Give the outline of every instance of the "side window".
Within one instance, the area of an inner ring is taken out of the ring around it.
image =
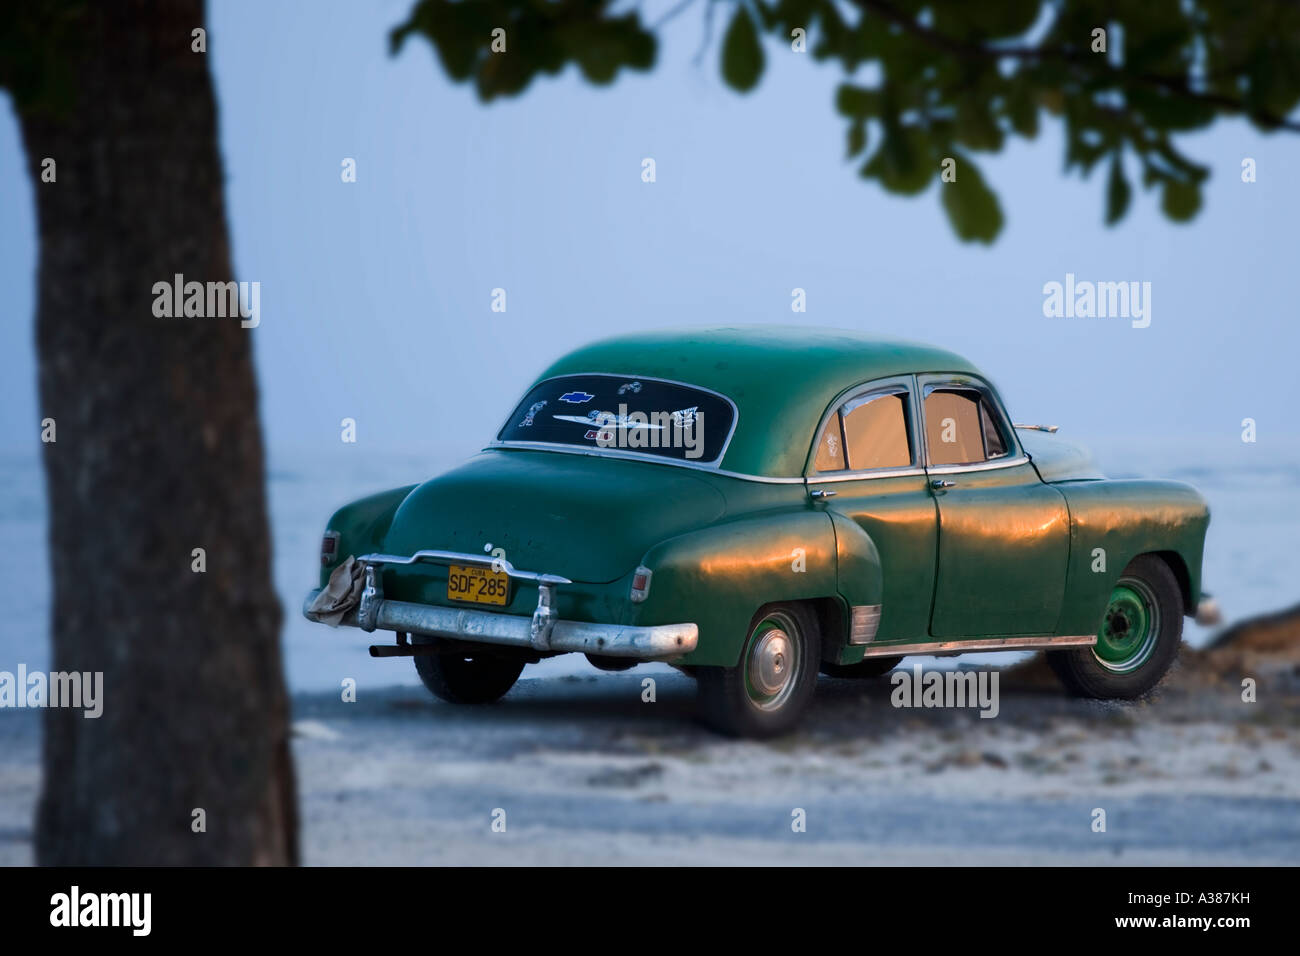
[[[935,465],[974,464],[1004,456],[1007,452],[1006,442],[998,422],[1000,417],[985,395],[977,389],[954,386],[933,388],[924,399],[927,447],[930,463]]]
[[[844,470],[846,467],[839,412],[838,411],[828,419],[822,434],[819,438],[814,463],[815,471],[820,472]]]
[[[912,464],[913,458],[908,436],[907,392],[869,394],[847,402],[842,410],[844,438],[847,447],[849,467],[854,470],[861,470],[902,467]]]
[[[981,421],[982,425],[986,458],[991,459],[997,458],[1006,454],[1006,446],[997,424],[997,414],[991,406],[987,398],[982,397],[980,405]]]
[[[860,395],[847,402],[829,418],[819,438],[813,468],[818,472],[850,470],[857,471],[901,467],[912,465],[915,457],[910,436],[910,421],[908,392],[894,388]]]

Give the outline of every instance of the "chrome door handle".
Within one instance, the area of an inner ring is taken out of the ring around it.
[[[817,489],[809,491],[809,493],[812,498],[819,499],[823,499],[836,496],[837,492],[829,490]]]
[[[940,479],[932,479],[930,484],[933,489],[944,489],[954,487],[956,483],[952,481]]]

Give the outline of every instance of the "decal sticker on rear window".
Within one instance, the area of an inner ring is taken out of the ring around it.
[[[543,400],[534,403],[529,409],[523,420],[518,427],[531,427],[534,423],[534,418],[539,411],[546,406],[547,402]]]

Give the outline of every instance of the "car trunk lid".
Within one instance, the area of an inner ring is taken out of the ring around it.
[[[515,449],[489,449],[452,471],[417,486],[398,507],[384,542],[385,552],[404,556],[426,548],[482,555],[502,552],[516,569],[557,574],[582,582],[604,583],[616,580],[633,570],[645,552],[655,543],[718,520],[725,512],[725,500],[705,477],[688,468],[618,458],[607,454],[581,454]]]

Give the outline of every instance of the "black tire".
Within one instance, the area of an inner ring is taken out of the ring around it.
[[[608,672],[622,672],[638,666],[643,661],[633,658],[622,658],[587,653],[585,656],[590,664],[597,669]]]
[[[821,666],[821,673],[834,678],[863,679],[877,678],[887,674],[902,661],[903,657],[876,657],[866,658],[857,663],[845,665],[823,662]]]
[[[796,726],[812,698],[817,678],[821,638],[815,617],[803,606],[796,604],[775,604],[764,608],[752,619],[739,662],[735,667],[702,666],[698,668],[698,691],[701,717],[711,727],[730,736],[756,738],[766,738],[786,733]]]
[[[463,653],[439,653],[414,656],[415,668],[426,688],[440,699],[453,704],[475,705],[495,702],[508,692],[521,674],[525,662],[493,654],[467,655]]]
[[[1069,691],[1077,696],[1104,699],[1134,699],[1150,691],[1165,675],[1177,657],[1181,643],[1183,620],[1183,603],[1180,588],[1172,571],[1163,560],[1153,555],[1144,555],[1132,560],[1117,583],[1100,626],[1098,646],[1046,652],[1047,663]],[[1142,628],[1129,635],[1130,616],[1142,621]],[[1125,658],[1124,647],[1132,645],[1133,653]],[[1137,607],[1136,615],[1128,610],[1129,605]],[[1107,636],[1116,633],[1120,635],[1118,639]]]

